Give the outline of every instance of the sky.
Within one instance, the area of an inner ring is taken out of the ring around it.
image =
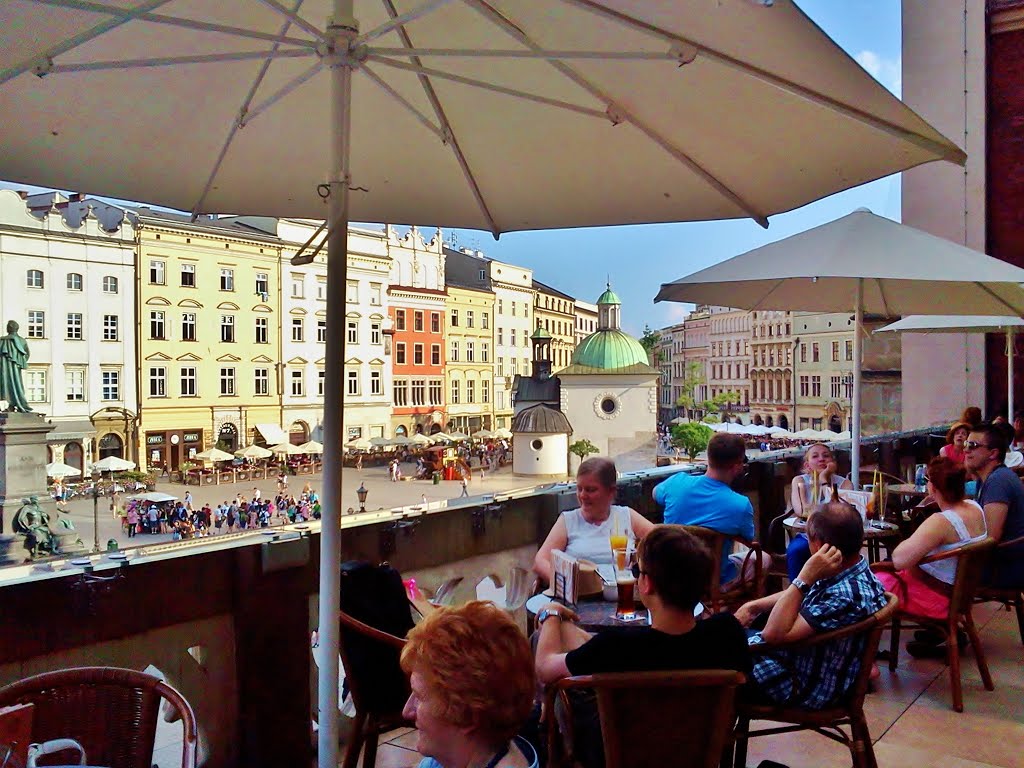
[[[623,328],[638,337],[646,324],[657,329],[683,320],[691,306],[668,302],[655,305],[652,301],[660,285],[744,252],[836,219],[862,206],[891,219],[900,220],[900,181],[897,175],[828,197],[792,212],[772,217],[767,231],[751,220],[649,225],[507,233],[496,243],[489,233],[472,230],[445,230],[446,238],[454,232],[457,246],[482,250],[487,257],[532,268],[537,279],[582,300],[595,302],[608,278],[623,302]],[[882,84],[899,96],[901,88],[901,0],[797,0],[803,11]],[[643,254],[642,268],[623,268],[625,254]],[[580,269],[580,254],[586,254],[587,269]]]

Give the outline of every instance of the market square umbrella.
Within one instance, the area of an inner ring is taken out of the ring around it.
[[[0,136],[0,178],[194,210],[320,218],[329,221],[323,522],[321,529],[320,639],[326,663],[320,668],[319,757],[322,765],[337,765],[337,665],[339,586],[345,288],[348,221],[419,222],[492,231],[749,217],[765,226],[768,216],[938,158],[963,163],[966,155],[871,78],[792,2],[624,0],[259,0],[8,0],[0,5],[0,113],[9,117]]]
[[[306,454],[323,454],[323,444],[315,440],[311,440],[299,446],[299,449]],[[350,441],[349,446],[353,445]]]
[[[215,447],[196,454],[193,458],[197,460],[213,462],[231,461],[235,458],[233,454],[227,452]]]
[[[1006,350],[1008,368],[1007,375],[1007,395],[1009,420],[1013,421],[1015,411],[1013,382],[1015,365],[1014,340],[1017,330],[1024,325],[1024,320],[1016,316],[990,316],[973,315],[969,316],[909,316],[874,331],[874,333],[894,332],[903,333],[972,333],[1005,332],[1007,337]]]
[[[135,469],[137,463],[114,456],[108,456],[92,464],[92,469],[104,472],[126,471]]]
[[[662,286],[654,301],[692,302],[750,310],[779,310],[825,312],[851,311],[855,314],[852,417],[852,479],[856,486],[859,476],[860,417],[863,317],[865,312],[886,317],[915,314],[1024,314],[1024,270],[956,243],[860,209],[836,220],[755,249]]]
[[[82,474],[80,469],[66,464],[62,462],[53,462],[46,465],[46,472],[48,477],[55,478],[61,478],[67,476],[74,476]]]
[[[234,456],[245,459],[262,459],[269,458],[274,455],[272,451],[257,445],[252,444],[241,449],[235,451]]]

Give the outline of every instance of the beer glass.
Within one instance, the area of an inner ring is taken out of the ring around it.
[[[632,621],[638,618],[636,610],[634,591],[636,580],[629,568],[617,569],[616,574],[617,600],[616,618],[623,621]]]

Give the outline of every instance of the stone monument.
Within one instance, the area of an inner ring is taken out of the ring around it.
[[[46,467],[48,456],[46,444],[47,435],[54,427],[39,413],[34,412],[28,407],[21,375],[30,357],[27,343],[18,333],[18,324],[11,320],[7,325],[7,335],[0,337],[0,401],[5,401],[5,408],[0,413],[0,564],[20,562],[25,558],[25,546],[29,539],[47,539],[59,550],[62,542],[81,548],[76,536],[69,535],[73,528],[68,521],[59,521],[58,510],[47,489]],[[13,520],[25,508],[28,512],[21,515],[37,528],[36,534],[42,534],[41,525],[49,528],[53,536],[15,534]]]

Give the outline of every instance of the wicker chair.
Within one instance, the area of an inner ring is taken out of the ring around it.
[[[1021,641],[1024,645],[1024,585],[1011,588],[1000,588],[985,586],[979,588],[976,598],[976,602],[998,602],[1002,604],[1009,610],[1011,606],[1015,610]],[[1006,547],[1019,546],[1024,546],[1024,536],[999,543],[996,548],[997,554],[999,549]]]
[[[738,718],[735,734],[736,743],[734,768],[745,768],[747,752],[747,740],[752,737],[772,735],[810,729],[850,748],[854,768],[877,768],[863,705],[881,633],[897,610],[898,599],[887,593],[887,604],[873,615],[862,621],[844,628],[792,643],[751,646],[752,654],[773,652],[782,648],[797,651],[851,636],[865,634],[865,642],[861,657],[861,666],[852,686],[842,701],[834,706],[823,710],[811,710],[794,706],[752,703],[742,700],[737,704]],[[751,720],[766,720],[787,724],[753,731],[749,728]],[[843,730],[843,726],[849,727],[850,735]]]
[[[0,688],[0,707],[29,702],[34,704],[32,740],[36,742],[71,738],[83,745],[89,764],[121,768],[151,768],[158,715],[162,700],[166,700],[179,716],[183,725],[182,768],[194,768],[196,764],[197,727],[193,708],[175,689],[160,679],[134,670],[108,667],[81,667],[39,674]]]
[[[346,682],[356,710],[351,739],[348,743],[343,761],[343,768],[355,768],[361,750],[365,749],[363,759],[363,768],[371,768],[375,765],[379,736],[397,727],[414,725],[402,716],[404,701],[409,695],[408,682],[397,663],[405,640],[361,622],[345,613],[340,611],[340,653],[346,676]],[[353,660],[353,644],[360,645],[365,653],[367,646],[375,646],[381,666],[368,669]]]
[[[896,670],[898,663],[899,639],[901,627],[926,627],[939,630],[946,636],[947,660],[950,670],[953,705],[954,711],[963,712],[962,682],[960,672],[960,649],[956,640],[957,630],[961,628],[966,632],[971,644],[985,689],[991,691],[994,687],[971,611],[974,600],[978,592],[985,564],[995,545],[995,539],[988,538],[938,555],[932,555],[922,559],[922,564],[957,557],[959,561],[951,595],[949,613],[945,618],[939,619],[911,614],[901,611],[897,612],[892,619],[889,666],[890,670]],[[873,564],[872,570],[893,570],[892,562]]]
[[[706,527],[687,525],[678,526],[701,540],[713,554],[713,570],[706,594],[702,598],[705,607],[712,612],[733,611],[746,602],[764,596],[767,574],[762,562],[762,546],[756,541],[750,541],[738,536],[730,536]],[[739,579],[726,590],[722,590],[721,577],[721,555],[723,551],[732,552],[736,543],[748,548],[739,567],[740,574],[746,574],[750,570],[754,573],[751,579]]]
[[[591,690],[596,694],[606,768],[663,768],[716,768],[730,745],[731,730],[735,717],[736,688],[745,682],[745,675],[731,670],[689,670],[677,671],[602,674],[564,678],[547,688],[549,766],[573,765],[572,703],[568,691]],[[561,739],[554,711],[557,698],[566,709],[566,732]]]

